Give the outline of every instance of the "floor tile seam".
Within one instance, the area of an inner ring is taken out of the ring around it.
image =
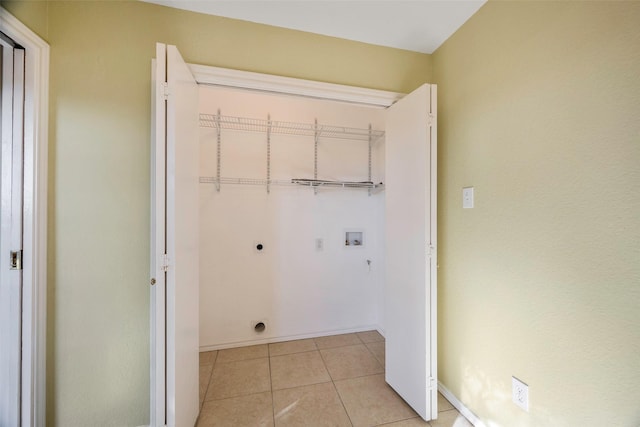
[[[328,374],[332,382],[334,382],[335,381],[332,374],[328,367],[325,359],[323,355],[321,350],[318,350],[318,352],[323,363],[324,367]],[[335,387],[335,384],[334,385]]]
[[[316,345],[318,348],[318,350],[326,350],[330,349],[346,347],[360,345],[365,345],[365,343],[361,341],[360,343],[352,343],[339,345],[327,347],[322,347],[322,348]]]
[[[269,357],[275,357],[284,355],[300,353],[319,350],[315,342],[313,343],[315,347],[316,348],[309,350],[295,351],[286,353],[278,354],[274,354],[276,355],[271,354],[271,347],[269,347]]]
[[[341,395],[335,383],[336,382],[332,380],[331,382],[334,389],[346,414],[348,419],[351,426],[354,427],[354,424],[348,411]]]
[[[255,357],[243,359],[234,360],[230,361],[217,361],[216,365],[221,364],[227,364],[245,361],[255,360],[264,359],[269,359],[269,356],[262,356],[258,357]]]
[[[226,396],[221,398],[209,399],[205,399],[202,404],[209,402],[216,402],[233,399],[238,398],[251,396],[260,394],[265,393],[273,393],[269,390],[265,390],[261,391],[251,392],[249,393],[230,396]]]
[[[335,382],[340,382],[347,381],[355,379],[359,379],[369,377],[377,376],[382,375],[384,376],[385,372],[381,372],[379,373],[369,374],[352,377],[341,379],[333,380],[335,384]]]
[[[271,366],[271,359],[269,346],[267,346],[268,361],[269,377],[270,390],[271,398],[271,403],[272,411],[271,410],[273,426],[274,425],[275,427],[275,402],[274,398],[273,381],[273,372]]]
[[[380,372],[372,374],[360,375],[352,377],[337,379],[332,375],[322,354],[320,351],[320,355],[323,362],[331,380],[335,383],[335,381],[341,381],[370,376],[379,375],[384,375],[385,371],[383,366],[379,363],[375,357],[374,358],[379,364],[383,370]]]
[[[406,418],[388,422],[382,424],[378,424],[373,427],[382,427],[390,425],[396,423],[400,422],[414,419],[418,418],[422,419],[418,416],[414,416],[412,417]],[[428,421],[424,421],[426,422],[428,427],[431,427],[431,425]]]
[[[381,365],[384,370],[385,368],[385,366],[383,364],[368,346],[365,343],[365,346],[374,359]]]
[[[204,403],[210,387],[213,376],[213,372],[217,358],[218,353],[216,351],[216,353],[213,359],[214,359],[211,366],[211,371],[210,371],[206,389],[204,393],[204,397],[202,402],[201,405],[201,410]]]
[[[345,345],[341,347],[323,348],[322,350],[318,350],[322,356],[322,352],[325,351],[334,350],[339,348],[356,347],[365,347],[370,354],[372,352],[366,344],[351,344],[349,345]],[[372,354],[373,359],[377,362],[380,363],[378,359]]]
[[[366,344],[362,343],[360,344],[351,344],[337,347],[333,347],[319,350],[319,351],[328,350],[333,350],[338,348],[357,347],[362,347],[362,346],[367,348],[368,351],[369,349]]]
[[[373,344],[382,343],[385,341],[381,340],[383,341],[363,341],[363,344],[367,345],[368,344]]]
[[[283,354],[279,355],[269,356],[270,359],[280,357],[293,355],[298,354],[310,353],[314,352],[318,352],[321,351],[317,349],[315,350],[308,350],[290,353]]]
[[[303,384],[294,386],[290,386],[286,387],[273,389],[273,393],[282,391],[287,390],[289,390],[303,387],[316,385],[323,384],[332,383],[333,381],[330,377],[329,380],[317,382]]]
[[[373,329],[365,331],[357,332],[355,333],[357,334],[362,334],[373,333],[377,333],[380,338],[381,339],[377,339],[374,341],[381,341],[385,339],[385,337],[376,329]],[[357,336],[362,340],[363,340],[359,335]]]
[[[199,366],[201,366],[215,365],[215,363],[218,357],[218,351],[216,350],[214,350],[210,352],[214,352],[215,354],[212,358],[211,362],[209,363],[207,363],[203,364],[201,362]],[[198,353],[201,354],[203,353]]]
[[[363,343],[367,344],[371,343],[384,342],[385,340],[384,336],[382,339],[366,341],[363,339],[359,337],[358,337]]]

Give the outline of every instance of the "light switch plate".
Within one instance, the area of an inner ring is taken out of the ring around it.
[[[463,188],[463,208],[467,209],[474,208],[474,187],[467,187]]]

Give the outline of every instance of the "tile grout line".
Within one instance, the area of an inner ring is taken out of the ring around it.
[[[427,424],[425,427],[432,427],[430,422],[422,420],[419,416],[415,416],[417,417],[412,417],[400,420],[387,422],[382,424],[378,424],[373,427],[382,427],[387,426],[400,422],[416,419],[417,418],[423,421]]]
[[[354,426],[354,424],[349,413],[341,396],[336,386],[334,381],[331,382],[337,395],[344,410],[347,416],[352,427]]]
[[[335,346],[327,347],[320,348],[315,340],[317,339],[326,338],[326,337],[323,337],[313,338],[315,344],[319,351],[320,350],[325,350],[344,347],[357,345],[364,344],[366,345],[362,339],[356,334],[358,333],[353,333],[356,338],[358,339],[359,343],[355,344],[352,343],[339,345]],[[327,336],[327,337],[331,337],[343,335],[350,335],[348,334],[341,334],[337,335]]]
[[[271,392],[272,408],[272,419],[274,427],[275,427],[276,423],[275,403],[273,385],[273,377],[271,363],[271,352],[270,345],[267,344],[267,349],[269,374],[270,388]]]
[[[325,381],[309,383],[310,384],[305,384],[292,386],[280,388],[273,391],[282,391],[295,389],[310,386],[324,384],[326,384],[334,381],[330,378],[329,380]]]
[[[373,373],[345,378],[336,379],[332,379],[332,381],[345,381],[350,380],[363,378],[377,376],[381,375],[383,376],[386,374],[383,372],[379,372],[381,373]]]
[[[251,396],[259,395],[260,394],[267,393],[270,391],[253,391],[255,392],[251,392],[244,394],[229,396],[224,397],[215,399],[211,399],[205,402],[219,402],[227,400],[235,399],[240,398]]]
[[[321,351],[319,349],[318,351],[319,353],[322,361],[327,372],[328,373],[331,380],[331,383],[337,395],[350,423],[352,427],[354,426],[354,424],[343,400],[342,397],[339,392],[328,368],[325,361]]]
[[[211,371],[209,375],[209,377],[207,381],[207,386],[205,391],[204,394],[203,400],[200,406],[199,416],[201,412],[207,399],[206,398],[210,387],[212,378],[213,378],[213,372],[217,359],[218,353],[216,350],[216,353],[211,365]]]
[[[337,380],[333,378],[329,370],[325,359],[321,350],[329,350],[353,346],[364,345],[373,358],[381,365],[382,364],[375,356],[365,341],[356,333],[354,333],[354,342],[322,348],[319,347],[316,339],[312,339],[314,349],[310,350],[297,351],[273,356],[270,344],[266,344],[268,363],[268,376],[270,383],[270,391],[272,403],[272,420],[274,427],[276,424],[276,413],[274,392],[279,390],[274,390],[272,358],[276,357],[297,355],[317,351],[325,369],[328,374],[329,380],[327,381],[304,385],[307,386],[331,383],[340,401],[342,407],[346,414],[350,424],[354,425],[350,415],[346,408],[345,403],[336,386],[336,381],[341,381],[371,376],[380,375],[380,373],[359,376]],[[257,357],[241,358],[237,360],[226,361],[222,361],[221,354],[222,350],[215,350],[215,355],[211,363],[211,368],[199,414],[201,413],[205,403],[209,402],[229,400],[241,397],[264,393],[256,391],[234,396],[228,396],[216,399],[206,399],[213,386],[213,374],[216,367],[237,362],[262,359],[264,357]],[[282,390],[293,389],[301,386],[283,388]],[[380,341],[371,341],[371,343],[380,342],[384,342],[384,339]]]
[[[364,343],[365,348],[366,348],[374,359],[375,360],[380,364],[383,369],[383,372],[386,372],[386,368],[384,364],[378,358],[369,347],[367,344],[368,343]],[[383,343],[385,342],[383,341],[382,341]]]
[[[244,393],[231,395],[232,396],[224,396],[210,399],[206,399],[206,394],[204,402],[213,401],[220,401],[228,399],[243,397],[262,393],[269,392],[269,390],[265,390],[263,391],[252,391]],[[222,366],[240,362],[253,361],[263,359],[270,359],[268,356],[254,359],[242,359],[230,362],[221,362],[216,359],[216,364],[215,362],[214,367],[218,365]],[[213,378],[213,369],[212,371],[208,389],[211,387]],[[269,370],[269,380],[271,384],[270,366],[268,366]],[[268,360],[268,365],[271,362]]]
[[[272,356],[268,356],[270,357],[274,357],[274,358],[286,356],[289,356],[297,354],[310,353],[316,351],[320,351],[317,349],[313,349],[315,350],[309,350],[293,352],[293,353],[280,354]]]

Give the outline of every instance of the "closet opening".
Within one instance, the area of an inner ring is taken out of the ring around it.
[[[436,304],[436,85],[425,84],[407,95],[185,64],[175,46],[158,45],[154,71],[154,142],[152,152],[152,307],[151,424],[191,424],[197,416],[198,353],[309,338],[320,340],[327,336],[378,330],[384,337],[384,379],[425,421],[437,417]]]
[[[371,330],[384,331],[382,327],[382,299],[384,275],[384,108],[329,100],[199,84],[200,248],[200,288],[199,299],[201,351]],[[254,326],[254,319],[265,319],[270,327],[259,332]]]

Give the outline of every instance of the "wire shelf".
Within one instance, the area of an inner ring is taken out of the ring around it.
[[[201,127],[207,127],[214,128],[256,132],[266,132],[270,129],[271,133],[282,134],[306,136],[316,136],[316,132],[319,138],[331,138],[374,142],[383,137],[385,133],[384,131],[319,124],[316,126],[315,124],[265,120],[253,118],[228,116],[201,113],[199,118]]]
[[[250,178],[200,177],[200,183],[207,184],[255,185],[260,186],[272,185],[281,186],[304,186],[316,189],[317,188],[361,188],[380,191],[384,189],[384,183],[376,184],[372,182],[332,181],[326,180],[304,179],[276,180],[256,179]]]

